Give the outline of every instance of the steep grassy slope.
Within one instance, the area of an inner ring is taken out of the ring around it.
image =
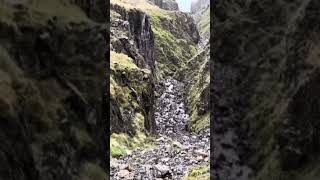
[[[157,66],[158,78],[161,79],[166,76],[171,75],[176,75],[176,77],[182,80],[183,78],[181,69],[186,66],[186,62],[195,55],[196,51],[195,43],[198,41],[198,37],[196,29],[189,29],[188,24],[192,24],[192,18],[185,14],[178,12],[173,13],[171,12],[167,12],[166,16],[158,15],[152,15],[153,29],[154,34],[155,32],[155,46],[156,50],[155,55],[157,58]],[[183,24],[180,22],[187,22],[187,24]]]
[[[305,179],[310,180],[319,178],[319,165],[316,161],[319,157],[319,131],[318,127],[319,101],[318,80],[319,75],[318,64],[319,58],[318,51],[319,47],[318,40],[320,31],[319,27],[314,25],[319,23],[319,2],[314,0],[302,1],[279,1],[274,2],[264,1],[247,1],[243,3],[232,1],[219,1],[215,4],[213,21],[216,22],[213,28],[213,33],[215,68],[213,84],[215,84],[212,92],[215,98],[214,110],[228,112],[230,117],[238,117],[242,122],[242,126],[248,123],[251,136],[249,140],[252,155],[249,161],[255,172],[253,179],[265,180],[272,179],[280,180]],[[225,101],[220,104],[219,100]]]
[[[105,27],[90,17],[77,5],[64,1],[51,1],[34,1],[30,4],[26,2],[12,4],[12,1],[0,1],[0,22],[0,98],[1,130],[0,137],[1,141],[0,148],[0,179],[95,179],[108,178],[102,167],[106,162],[106,141],[102,136],[106,130],[105,119],[101,117],[104,74],[104,55],[106,51],[104,35],[108,31]]]
[[[188,82],[187,87],[187,96],[188,112],[190,116],[188,124],[190,129],[196,132],[198,132],[204,129],[209,127],[210,122],[209,113],[209,105],[208,107],[209,99],[209,89],[210,79],[209,68],[210,54],[209,43],[205,48],[199,51],[198,54],[188,61],[185,71],[187,75],[186,74],[186,78]]]
[[[208,107],[209,99],[209,91],[210,75],[209,71],[210,51],[209,37],[210,33],[209,27],[210,25],[210,2],[204,2],[207,0],[200,0],[195,4],[194,2],[190,8],[194,10],[192,15],[194,19],[200,34],[200,41],[198,45],[198,52],[194,57],[187,61],[186,65],[183,70],[187,84],[187,96],[188,112],[190,116],[189,123],[189,128],[194,131],[198,132],[204,129],[209,127],[209,105]],[[198,5],[202,3],[206,4],[206,6]]]

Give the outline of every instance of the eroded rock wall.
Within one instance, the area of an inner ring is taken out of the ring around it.
[[[144,117],[144,123],[146,130],[153,132],[155,128],[153,104],[154,104],[155,73],[154,44],[154,36],[151,27],[150,17],[145,13],[135,9],[131,10],[127,10],[120,6],[112,4],[111,9],[112,13],[111,18],[111,50],[117,53],[125,54],[129,57],[127,65],[125,62],[119,62],[120,66],[129,66],[123,69],[116,66],[112,72],[112,77],[119,88],[129,88],[128,92],[130,101],[127,105],[119,100],[119,95],[115,94],[112,97],[114,101],[111,105],[115,109],[116,114],[112,113],[111,116],[111,128],[112,132],[124,132],[132,134],[136,131],[133,127],[135,113],[140,112]],[[136,68],[130,68],[130,60],[138,67]],[[128,113],[133,115],[129,117],[125,117]],[[134,107],[136,102],[139,107]],[[116,56],[114,60],[118,61]]]

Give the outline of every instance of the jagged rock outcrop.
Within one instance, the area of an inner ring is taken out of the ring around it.
[[[221,135],[226,133],[231,128],[236,128],[238,132],[236,142],[231,145],[235,146],[239,156],[253,168],[253,179],[265,180],[272,179],[317,179],[319,163],[313,160],[319,158],[319,148],[317,114],[319,114],[319,89],[318,85],[319,77],[318,55],[319,45],[318,37],[320,32],[319,26],[313,26],[320,21],[319,14],[320,2],[313,0],[307,1],[277,1],[273,2],[261,1],[253,1],[246,3],[230,1],[217,1],[214,5],[214,26],[212,31],[214,68],[211,93],[213,97],[213,112],[214,132]],[[222,176],[223,171],[219,165],[224,163],[216,158],[217,165],[216,170],[222,179],[229,176]],[[247,149],[249,144],[250,151]]]
[[[102,116],[102,99],[104,91],[103,84],[105,71],[106,37],[108,27],[102,24],[86,22],[86,18],[76,21],[66,18],[60,18],[58,13],[46,14],[46,11],[35,19],[34,11],[38,4],[24,4],[12,7],[1,2],[1,13],[7,13],[0,16],[1,43],[0,48],[0,117],[1,121],[0,130],[0,179],[34,180],[75,179],[85,179],[93,176],[104,179],[108,177],[103,169],[107,162],[107,144],[106,139],[103,135],[107,129],[106,120]],[[67,3],[64,11],[76,9],[78,13],[82,14],[78,7]],[[50,1],[60,6],[61,1]],[[23,8],[25,13],[20,13]],[[43,9],[37,9],[39,13]]]
[[[162,9],[167,10],[173,11],[177,11],[179,10],[178,3],[177,4],[176,0],[148,0],[151,2]]]
[[[118,62],[114,67],[111,75],[114,81],[114,85],[115,89],[120,88],[124,89],[128,88],[125,93],[129,94],[128,104],[121,102],[121,94],[112,94],[113,102],[111,105],[115,110],[116,114],[111,113],[111,131],[117,133],[124,132],[133,135],[136,131],[133,127],[135,117],[135,113],[140,112],[144,118],[145,129],[151,132],[155,131],[154,112],[153,108],[154,100],[155,77],[154,40],[154,36],[151,27],[150,17],[143,12],[135,9],[131,10],[127,10],[118,5],[112,4],[111,7],[111,50],[115,52],[113,57],[115,63]],[[123,56],[124,62],[118,59]],[[131,114],[130,117],[126,115]]]
[[[155,60],[154,59],[154,36],[151,29],[151,24],[149,16],[145,14],[145,13],[135,9],[127,11],[122,7],[118,5],[111,4],[111,10],[119,15],[118,17],[115,15],[111,22],[112,23],[111,32],[112,39],[111,45],[113,49],[117,52],[121,52],[126,54],[134,60],[138,67],[145,68],[154,69]]]

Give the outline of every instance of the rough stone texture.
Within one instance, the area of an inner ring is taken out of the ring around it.
[[[0,142],[0,179],[33,180],[75,179],[84,178],[92,172],[87,167],[94,167],[93,171],[101,173],[99,177],[107,177],[101,168],[107,164],[106,152],[107,142],[101,135],[106,132],[106,120],[102,116],[102,102],[105,67],[106,41],[105,36],[108,30],[107,26],[99,24],[84,23],[80,24],[71,22],[66,25],[61,26],[56,23],[62,19],[56,18],[48,18],[47,24],[37,24],[23,14],[16,14],[17,18],[24,21],[8,23],[0,21],[0,57],[0,95]]]
[[[154,4],[162,9],[167,10],[173,11],[177,11],[179,10],[178,3],[174,0],[148,0],[153,3],[154,3]]]
[[[184,101],[184,84],[171,78],[163,82],[163,90],[155,106],[156,106],[155,117],[157,125],[158,138],[153,143],[154,148],[149,148],[139,147],[131,153],[117,158],[112,158],[110,175],[111,179],[118,179],[120,176],[129,175],[129,172],[121,170],[125,167],[131,166],[127,168],[135,179],[147,180],[159,178],[164,179],[182,179],[192,167],[200,166],[205,167],[209,167],[209,159],[207,159],[210,153],[209,139],[210,135],[209,128],[199,133],[195,133],[190,131],[185,127],[189,117],[186,113]],[[206,171],[202,174],[192,175],[195,176],[199,176],[199,179],[209,179],[208,175],[210,174]]]
[[[224,1],[215,1],[213,14],[214,26],[212,30],[214,68],[211,92],[213,96],[213,119],[215,137],[213,149],[217,149],[218,144],[216,138],[221,139],[231,132],[236,139],[224,147],[223,151],[215,151],[214,160],[216,164],[213,173],[222,179],[230,178],[229,173],[237,170],[223,162],[234,161],[228,156],[220,156],[226,149],[233,149],[236,157],[242,158],[240,162],[253,167],[253,179],[265,180],[272,179],[318,179],[317,175],[313,173],[320,164],[311,160],[319,157],[318,123],[316,119],[319,112],[319,93],[318,89],[319,73],[318,57],[320,28],[314,24],[319,24],[319,12],[320,2],[313,0],[307,1],[248,1],[244,2]],[[299,168],[299,173],[295,172]]]
[[[155,75],[154,72],[155,68],[154,49],[154,36],[151,27],[150,18],[145,13],[138,10],[126,10],[121,6],[112,4],[111,7],[112,12],[111,23],[111,50],[128,55],[140,69],[149,69],[152,73],[146,77],[138,77],[139,75],[133,72],[127,72],[126,75],[121,76],[121,72],[113,72],[116,82],[128,87],[132,88],[139,84],[146,85],[145,89],[133,97],[138,103],[143,110],[143,115],[145,119],[145,126],[147,130],[153,132],[155,129],[154,115],[154,110],[153,106],[154,102]],[[124,114],[119,112],[123,105],[115,99],[111,105],[115,114],[112,111],[111,116],[112,132],[125,132],[127,133],[134,132],[134,129],[130,127],[133,122],[133,116],[126,118]],[[135,111],[131,106],[127,110],[133,113]],[[131,84],[138,80],[139,80],[138,84]],[[128,127],[122,127],[124,123]]]
[[[141,68],[145,68],[154,69],[155,60],[154,59],[154,37],[153,33],[151,29],[151,25],[150,18],[143,12],[135,9],[127,11],[122,7],[117,5],[112,4],[110,8],[121,16],[119,19],[112,19],[112,29],[111,34],[114,38],[112,44],[116,52],[121,52],[126,54],[130,57],[136,61],[137,66]],[[142,58],[137,56],[142,55]]]

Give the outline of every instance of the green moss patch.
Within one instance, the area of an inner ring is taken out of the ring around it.
[[[111,59],[110,65],[111,69],[115,70],[116,69],[126,69],[124,68],[131,69],[136,69],[138,68],[131,58],[126,55],[122,53],[119,53],[112,51],[110,53],[110,61]]]
[[[123,133],[119,134],[113,133],[110,138],[110,155],[113,157],[115,157],[127,154],[138,147],[148,147],[152,146],[152,144],[148,143],[152,141],[152,137],[147,137],[147,135],[146,134],[142,132],[138,132],[134,137],[130,137],[126,134]]]
[[[172,74],[181,69],[192,56],[196,54],[196,49],[194,44],[186,41],[187,40],[180,39],[171,33],[168,27],[167,23],[171,24],[171,26],[175,27],[175,14],[168,12],[167,16],[163,16],[153,15],[151,16],[152,24],[152,30],[155,36],[155,55],[157,63],[156,65],[159,78]]]
[[[144,116],[140,113],[135,113],[133,123],[136,133],[133,137],[131,137],[127,134],[123,133],[117,134],[118,133],[113,133],[110,138],[110,144],[111,156],[114,157],[120,156],[129,153],[133,150],[138,147],[143,146],[147,147],[153,145],[149,142],[152,142],[153,138],[151,136],[147,137],[147,135],[144,129]]]
[[[191,117],[190,115],[190,119],[188,123],[190,128],[191,128],[192,131],[197,132],[198,132],[204,129],[209,127],[210,123],[210,120],[209,113],[208,113],[204,115],[200,116],[195,113],[193,113]]]
[[[187,101],[188,113],[190,116],[188,123],[188,125],[192,131],[198,132],[205,128],[209,127],[209,114],[208,110],[203,114],[199,114],[199,109],[198,105],[202,103],[208,103],[202,101],[209,101],[205,98],[201,100],[201,95],[207,93],[210,81],[210,75],[207,67],[208,63],[208,59],[206,59],[206,55],[209,56],[208,52],[202,52],[195,57],[190,60],[185,71],[192,71],[194,72],[187,75],[187,79],[192,79],[188,85],[187,90]]]
[[[184,180],[208,180],[210,179],[209,175],[207,175],[209,172],[209,167],[207,166],[199,166],[195,167],[189,170],[189,172],[187,174],[184,178]]]

